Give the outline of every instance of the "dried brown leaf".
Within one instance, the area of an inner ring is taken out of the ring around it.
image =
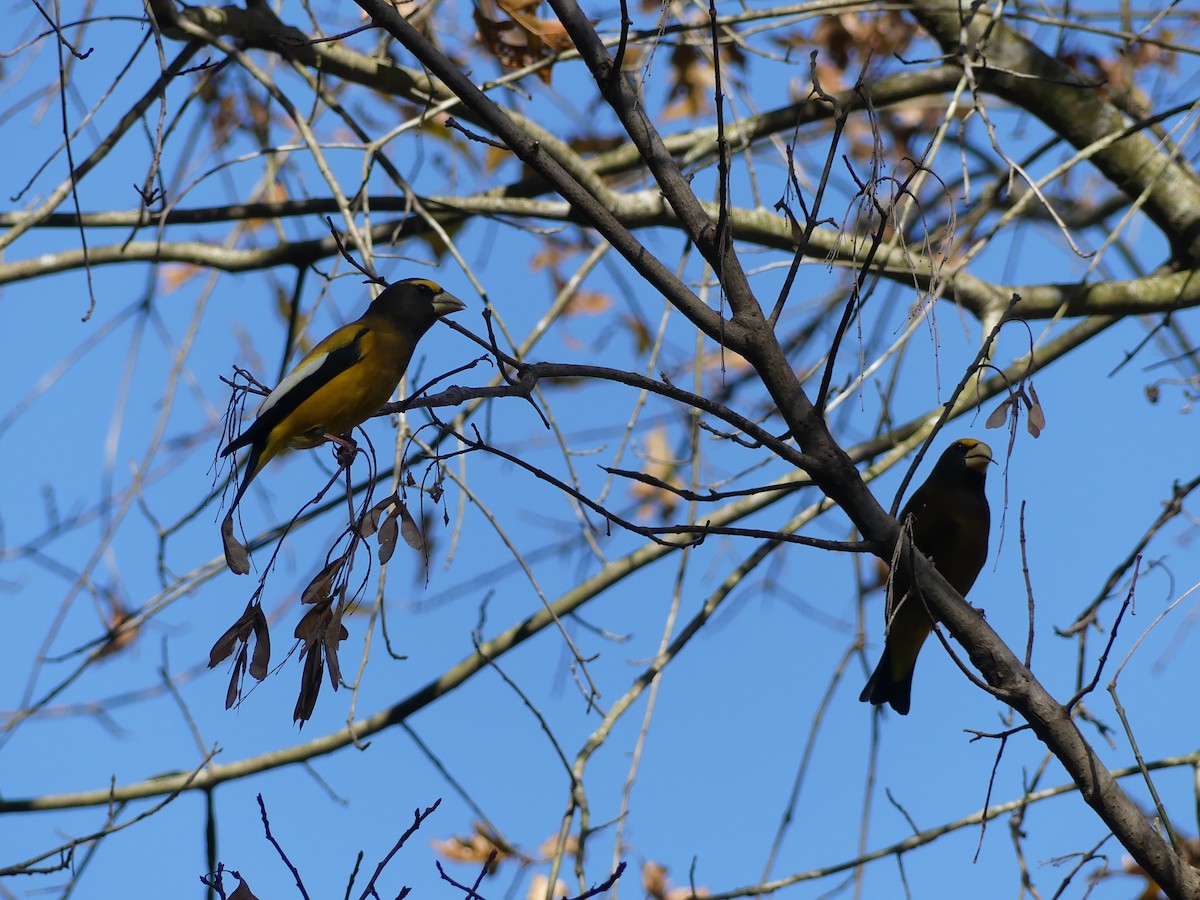
[[[397,540],[399,528],[397,520],[397,514],[394,510],[383,522],[378,532],[378,559],[381,564],[387,564],[394,553]]]
[[[475,833],[489,842],[497,852],[500,859],[518,856],[520,851],[486,822],[475,820],[472,826]]]
[[[1028,395],[1024,397],[1028,410],[1027,428],[1033,437],[1037,438],[1046,426],[1046,421],[1043,408],[1031,381],[1028,386]]]
[[[293,714],[293,722],[303,723],[311,718],[320,690],[324,668],[324,664],[321,652],[308,652],[305,657],[302,671],[301,684]]]
[[[560,242],[544,243],[541,248],[530,258],[529,267],[531,271],[554,270],[561,263],[570,256],[573,251],[566,243]]]
[[[330,601],[326,601],[311,608],[296,626],[295,635],[303,643],[300,652],[303,662],[300,688],[293,714],[294,721],[302,724],[311,717],[318,696],[327,661],[333,690],[337,690],[340,679],[340,666],[337,655],[339,644],[348,637],[348,632],[341,621],[344,608],[340,604],[336,612],[331,607]]]
[[[329,673],[332,689],[337,691],[341,678],[340,664],[338,653],[340,643],[348,638],[348,632],[341,620],[341,609],[336,615],[331,614],[330,620],[326,626],[323,639],[323,644],[329,669]]]
[[[484,150],[483,167],[484,171],[489,174],[493,173],[502,165],[510,161],[514,158],[513,152],[507,148],[489,145]]]
[[[169,294],[177,290],[202,272],[202,268],[191,264],[168,264],[160,267],[158,271],[159,291],[164,294]]]
[[[985,423],[986,429],[994,429],[1002,427],[1007,420],[1009,408],[1013,398],[1009,397],[1000,403],[992,413],[988,417]]]
[[[556,853],[559,839],[556,833],[546,839],[539,848],[539,854],[546,859],[550,859]],[[573,834],[567,837],[564,850],[565,855],[574,857],[578,855],[579,849],[578,837]]]
[[[371,537],[378,529],[382,511],[377,506],[367,511],[359,522],[358,531],[359,536],[365,539]]]
[[[635,349],[638,354],[643,354],[649,351],[653,345],[653,336],[640,317],[633,315],[624,315],[621,320],[633,337]]]
[[[236,875],[239,881],[238,885],[235,889],[229,896],[229,900],[260,900],[250,889],[247,882],[239,875]]]
[[[642,440],[643,473],[664,485],[681,487],[684,483],[678,475],[678,462],[672,458],[669,446],[667,430],[660,426],[647,433]],[[657,515],[668,519],[679,503],[678,495],[666,487],[640,481],[631,483],[630,492],[639,503],[638,518],[647,519]]]
[[[605,292],[578,290],[569,299],[563,310],[563,316],[568,318],[581,315],[594,316],[599,315],[609,310],[613,304],[613,297]]]
[[[247,574],[250,570],[248,549],[234,538],[233,509],[226,516],[221,527],[221,533],[226,561],[230,570],[236,574]]]
[[[209,669],[214,667],[229,657],[239,643],[247,641],[253,630],[253,626],[250,617],[254,604],[250,603],[241,615],[218,639],[210,650]]]
[[[533,15],[531,11],[540,6],[541,0],[496,0],[498,7],[509,15],[512,20],[527,36],[532,44],[543,47],[551,52],[562,52],[572,48],[573,44],[564,26],[556,19],[546,19]]]
[[[230,709],[237,701],[239,694],[239,689],[246,667],[247,647],[243,645],[237,657],[227,690],[225,708]]]
[[[715,84],[715,72],[707,58],[694,47],[688,44],[680,44],[673,50],[669,60],[671,79],[668,95],[668,103],[659,116],[665,121],[686,117],[696,117],[706,115],[712,107]]]
[[[401,504],[399,510],[401,521],[401,534],[409,547],[419,552],[425,552],[425,543],[420,529],[412,517],[406,505]]]
[[[690,897],[705,897],[711,894],[708,888],[698,887],[693,890],[690,886],[671,887],[666,868],[660,864],[652,861],[648,861],[643,864],[642,871],[642,881],[644,890],[654,900],[686,900]]]
[[[848,12],[826,17],[814,29],[810,43],[821,48],[831,72],[837,72],[840,83],[842,73],[854,67],[855,60],[873,56],[890,56],[903,51],[911,42],[915,33],[913,24],[891,10],[880,14]],[[822,80],[822,87],[832,92],[835,86]]]
[[[301,597],[301,604],[307,604],[321,603],[330,599],[332,588],[336,577],[345,560],[344,556],[335,559],[327,564],[310,582],[303,591]]]
[[[270,640],[268,624],[260,606],[255,605],[256,616],[252,619],[252,624],[255,641],[255,648],[251,657],[249,669],[250,675],[260,682],[264,680],[268,672],[270,660]]]
[[[300,652],[305,652],[308,646],[315,644],[320,638],[325,626],[325,617],[331,613],[328,601],[311,608],[301,619],[297,624],[294,631],[294,637],[303,642],[306,646]]]
[[[641,873],[643,890],[654,900],[664,900],[668,886],[667,869],[659,863],[648,860],[643,863]]]
[[[106,639],[96,652],[97,659],[113,655],[128,647],[135,642],[140,633],[140,625],[131,623],[135,621],[131,612],[126,609],[114,600],[106,616]]]
[[[490,839],[477,831],[469,836],[454,836],[444,841],[434,839],[431,843],[437,853],[441,854],[447,860],[481,865],[487,861],[494,850],[498,853],[489,870],[489,875],[494,872],[503,855]]]
[[[722,349],[703,353],[700,358],[699,363],[703,371],[715,371],[723,377],[724,373],[733,372],[741,373],[749,371],[751,367],[748,361],[741,355],[728,349]]]
[[[482,42],[487,49],[504,67],[512,69],[525,67],[573,46],[561,22],[553,19],[542,19],[528,11],[539,5],[531,0],[478,0],[474,8],[473,16]],[[540,78],[549,84],[551,71],[549,65],[538,72]]]

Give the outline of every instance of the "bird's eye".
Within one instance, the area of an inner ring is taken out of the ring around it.
[[[426,282],[420,282],[418,289],[423,296],[433,296],[435,292],[430,283]]]

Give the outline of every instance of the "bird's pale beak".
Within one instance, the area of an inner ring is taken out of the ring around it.
[[[433,307],[436,314],[440,317],[442,317],[467,308],[464,302],[450,293],[444,290],[433,299]]]
[[[967,453],[964,458],[964,465],[977,471],[985,471],[988,464],[994,462],[991,449],[986,443],[978,442]]]

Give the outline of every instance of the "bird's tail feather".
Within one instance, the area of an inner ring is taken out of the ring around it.
[[[255,477],[268,460],[262,459],[264,445],[256,441],[252,446],[242,469],[242,478],[230,507],[230,512],[236,509],[246,490]],[[235,440],[221,453],[222,457],[237,449],[240,445]]]
[[[910,668],[904,677],[897,679],[892,676],[892,664],[890,648],[885,645],[878,664],[859,697],[860,702],[869,702],[874,705],[889,704],[899,715],[907,715],[910,708],[912,682],[914,669]]]

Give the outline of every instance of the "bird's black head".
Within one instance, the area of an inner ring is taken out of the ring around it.
[[[399,281],[387,287],[371,304],[367,314],[384,315],[406,327],[412,328],[422,335],[438,318],[466,308],[464,303],[432,280],[420,278],[412,278]]]
[[[974,439],[964,438],[955,441],[946,448],[935,466],[934,472],[945,475],[972,472],[981,479],[986,476],[987,466],[993,462],[991,448],[985,443]]]

